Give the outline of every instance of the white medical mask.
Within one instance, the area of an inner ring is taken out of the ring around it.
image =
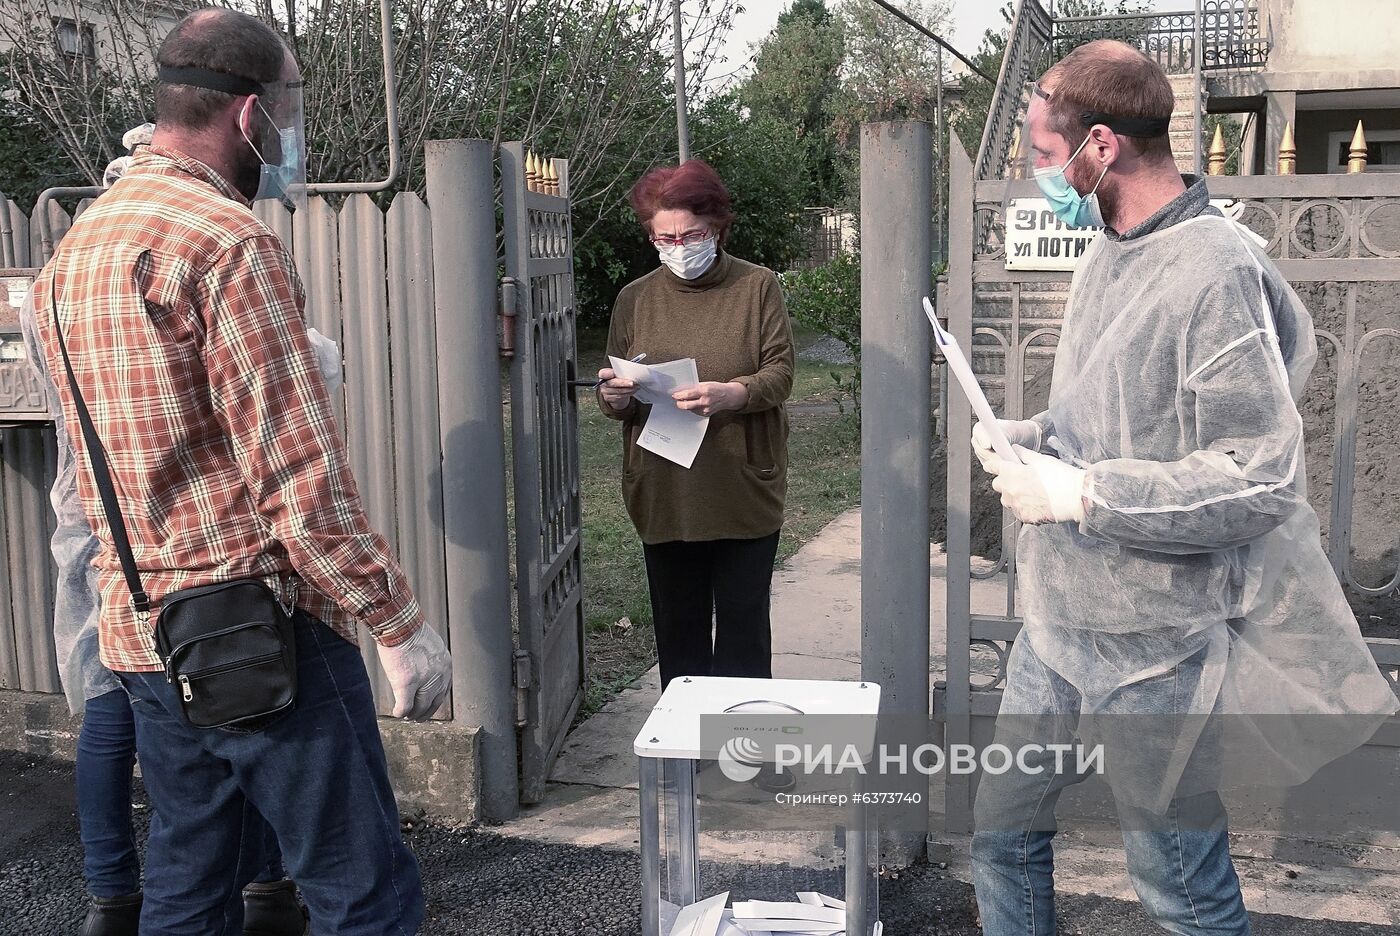
[[[717,254],[717,241],[713,235],[697,243],[677,245],[656,245],[661,261],[677,276],[685,280],[693,280],[704,274],[713,263]]]

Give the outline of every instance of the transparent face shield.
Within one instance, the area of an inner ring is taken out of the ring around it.
[[[269,84],[254,106],[255,122],[261,128],[256,138],[249,141],[262,162],[259,187],[253,201],[276,199],[293,211],[305,206],[307,195],[306,170],[306,144],[302,80]]]
[[[1021,118],[1013,130],[1001,167],[1001,178],[1006,181],[1001,207],[1002,224],[993,226],[984,236],[1005,246],[1009,229],[1018,224],[1023,228],[1030,224],[1024,212],[1035,212],[1044,205],[1039,202],[1041,195],[1034,181],[1034,171],[1038,161],[1031,142],[1035,138],[1036,128],[1032,126],[1032,119],[1044,123],[1044,101],[1037,98],[1034,82],[1028,81],[1023,84],[1018,108]],[[1042,152],[1039,162],[1048,164],[1048,158]]]
[[[1041,199],[1047,197],[1041,186],[1051,181],[1053,188],[1072,194],[1066,180],[1070,165],[1082,150],[1083,140],[1071,145],[1048,126],[1048,95],[1040,89],[1036,82],[1026,82],[1023,91],[1022,119],[1009,142],[1003,177],[1007,182],[1003,203],[1003,217],[1011,218],[1012,203],[1017,200]],[[1089,135],[1086,128],[1084,140]]]
[[[1032,143],[1037,131],[1044,123],[1045,100],[1040,96],[1035,82],[1026,82],[1022,90],[1020,110],[1021,119],[1014,130],[1007,152],[1002,177],[1009,181],[1028,181],[1034,179],[1034,171],[1038,163]],[[1050,165],[1047,155],[1042,153],[1040,164]],[[1031,125],[1033,120],[1037,122],[1035,126]]]

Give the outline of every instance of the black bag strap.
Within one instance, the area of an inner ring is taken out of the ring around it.
[[[116,495],[105,451],[77,382],[63,335],[56,302],[51,302],[55,333],[63,359],[71,392],[73,397],[93,474],[126,582],[131,594],[130,605],[142,622],[149,620],[151,602],[141,583],[124,519]]]

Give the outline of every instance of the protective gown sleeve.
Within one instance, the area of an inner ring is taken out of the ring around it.
[[[1086,515],[1080,529],[1084,534],[1125,546],[1183,555],[1246,545],[1277,527],[1304,503],[1300,485],[1303,466],[1303,424],[1295,404],[1260,269],[1243,265],[1228,269],[1200,292],[1181,338],[1180,364],[1181,382],[1176,409],[1160,416],[1193,427],[1198,449],[1177,460],[1109,459],[1089,467],[1085,485]]]
[[[1047,409],[1029,418],[1038,425],[1040,430],[1040,444],[1039,451],[1045,454],[1057,454],[1050,444],[1048,440],[1056,433],[1053,421]]]

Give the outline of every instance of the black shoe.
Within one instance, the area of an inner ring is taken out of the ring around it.
[[[296,894],[295,884],[290,879],[271,883],[253,883],[244,888],[244,936],[302,936],[306,931],[306,918]]]
[[[90,907],[79,936],[138,936],[139,924],[143,895],[139,891],[133,894],[114,898],[90,897]]]

